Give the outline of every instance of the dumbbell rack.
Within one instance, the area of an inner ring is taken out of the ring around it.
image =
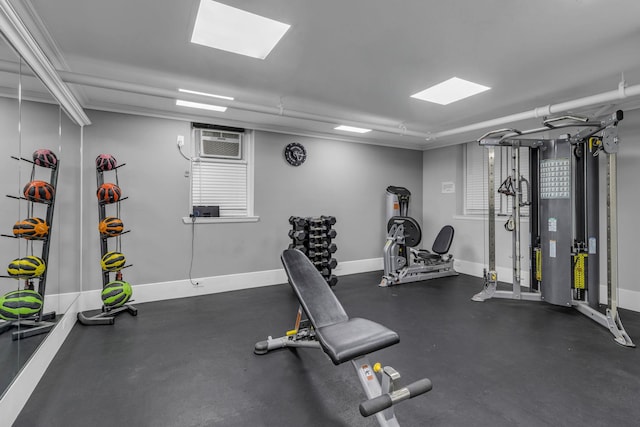
[[[49,228],[48,233],[45,237],[39,238],[31,238],[29,242],[38,241],[42,241],[41,257],[45,264],[45,269],[42,275],[38,277],[25,280],[25,289],[34,290],[33,280],[38,280],[37,291],[43,299],[43,305],[39,312],[31,317],[18,320],[8,321],[0,321],[0,334],[14,327],[19,329],[12,333],[12,339],[16,340],[49,332],[55,326],[55,322],[49,322],[57,317],[55,312],[43,313],[44,307],[44,300],[46,288],[46,281],[49,268],[48,258],[49,254],[55,202],[55,198],[57,191],[57,184],[60,161],[58,159],[55,165],[49,166],[41,166],[37,165],[32,161],[26,158],[11,156],[14,160],[23,161],[32,164],[31,180],[35,179],[36,167],[42,167],[51,169],[50,173],[49,182],[52,186],[54,190],[51,201],[34,201],[21,197],[10,195],[6,197],[18,200],[28,200],[27,216],[31,217],[33,213],[35,205],[47,205],[45,220]],[[3,237],[14,238],[20,238],[12,235],[2,234]],[[3,278],[10,277],[2,275]]]
[[[84,325],[113,325],[115,322],[115,316],[124,312],[127,312],[133,316],[137,316],[137,308],[128,303],[116,308],[111,308],[102,306],[102,312],[93,316],[87,316],[81,312],[78,313],[78,321]],[[116,205],[117,217],[120,217],[120,202],[125,200],[129,197],[122,197],[113,203],[109,203],[102,200],[98,202],[99,223],[107,217],[106,212],[106,204]],[[100,188],[104,183],[104,172],[115,172],[115,183],[119,188],[118,173],[118,169],[126,165],[126,162],[108,171],[104,171],[96,167],[96,174],[97,188]],[[108,243],[109,239],[116,239],[119,245],[121,235],[130,232],[130,230],[126,230],[116,236],[108,236],[100,235],[100,239],[101,259],[108,251]],[[102,281],[103,289],[111,280],[109,271],[102,271]],[[119,280],[120,270],[116,272],[116,280]],[[122,269],[130,267],[131,263],[122,267]]]
[[[337,277],[331,271],[337,267],[337,261],[333,256],[337,249],[337,245],[331,241],[337,236],[336,230],[332,228],[336,221],[335,217],[323,215],[319,217],[304,217],[290,216],[289,221],[291,228],[288,234],[292,241],[288,248],[291,249],[297,249],[304,253],[312,262],[321,273],[327,283],[332,287],[337,284]]]

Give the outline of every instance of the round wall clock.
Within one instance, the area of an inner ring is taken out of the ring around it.
[[[289,144],[285,148],[284,155],[286,160],[290,165],[295,166],[300,166],[306,159],[306,151],[303,145],[299,143],[294,142]]]

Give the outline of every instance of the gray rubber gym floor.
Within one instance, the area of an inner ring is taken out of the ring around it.
[[[114,326],[88,326],[76,325],[17,420],[15,427],[136,426],[377,426],[375,418],[363,419],[358,413],[358,403],[365,398],[351,363],[334,366],[322,351],[310,349],[278,350],[259,357],[253,354],[253,345],[268,335],[279,336],[291,328],[298,305],[288,284],[205,296],[138,305],[139,316],[120,315]],[[378,289],[379,272],[342,276],[335,290],[349,316],[370,318],[398,332],[402,342],[371,355],[371,360],[395,367],[407,383],[425,376],[433,380],[433,391],[394,407],[401,426],[638,426],[640,421],[640,350],[618,346],[608,331],[576,311],[540,303],[497,300],[480,303],[469,300],[482,286],[480,279],[462,276]],[[622,310],[621,318],[629,335],[640,345],[640,314]]]
[[[15,327],[0,334],[0,365],[2,368],[0,371],[0,390],[4,390],[8,387],[19,372],[47,335],[45,334],[32,336],[24,339],[13,341],[12,337],[12,333],[18,331]]]

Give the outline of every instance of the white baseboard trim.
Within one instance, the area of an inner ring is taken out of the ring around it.
[[[624,289],[618,289],[618,295],[619,307],[625,309],[640,312],[640,292]],[[454,260],[454,267],[458,273],[471,275],[477,277],[483,277],[483,272],[485,265],[468,261]],[[511,268],[501,267],[496,267],[499,281],[511,284],[513,281],[513,274]],[[606,285],[600,285],[600,303],[607,304],[607,289]],[[521,286],[529,286],[529,282],[528,269],[522,272],[521,282]]]
[[[628,309],[633,311],[640,312],[640,292],[624,289],[619,289],[618,294],[619,307],[624,309]],[[600,291],[600,302],[607,304],[607,290],[606,285],[602,286],[601,284]]]
[[[45,295],[44,302],[44,312],[49,312],[54,311],[57,313],[65,313],[68,311],[72,304],[76,302],[81,292],[73,292],[71,293],[65,293],[59,294]]]
[[[79,299],[76,294],[75,300],[70,303],[66,312],[27,362],[7,389],[0,400],[0,413],[2,417],[0,425],[11,426],[15,421],[48,367],[72,329],[76,322],[79,305]]]
[[[367,259],[353,261],[339,262],[337,266],[332,272],[338,276],[340,276],[361,273],[380,270],[384,270],[383,257]]]
[[[198,285],[193,285],[188,279],[172,281],[133,285],[133,297],[134,303],[141,303],[197,296],[287,283],[287,278],[283,268],[263,271],[197,278],[192,281]],[[339,276],[378,270],[382,269],[383,262],[382,258],[340,262],[333,273]],[[102,305],[100,290],[82,291],[81,303],[82,311],[100,309]]]

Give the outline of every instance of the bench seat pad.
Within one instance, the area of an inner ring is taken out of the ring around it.
[[[325,352],[331,359],[333,363],[337,365],[355,358],[395,344],[399,342],[399,337],[397,333],[379,324],[369,320],[360,318],[352,318],[346,321],[326,326],[316,329],[316,335]]]

